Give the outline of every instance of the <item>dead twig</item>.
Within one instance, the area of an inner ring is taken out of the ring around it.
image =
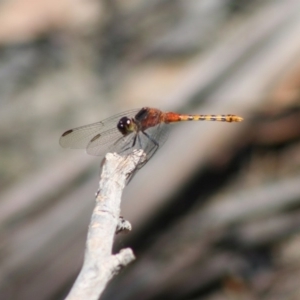
[[[127,180],[143,157],[143,151],[137,151],[126,157],[122,157],[116,154],[107,153],[105,163],[104,163],[96,199],[96,204],[91,219],[89,227],[86,245],[85,256],[83,266],[66,300],[82,299],[97,300],[103,291],[109,281],[121,268],[126,266],[135,259],[133,252],[130,248],[123,249],[117,254],[112,254],[113,239],[116,232],[122,230],[122,226],[120,226],[120,210],[121,196]],[[128,229],[129,225],[123,227]],[[126,221],[127,225],[130,222]]]

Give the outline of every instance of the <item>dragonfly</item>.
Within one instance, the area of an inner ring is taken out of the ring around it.
[[[109,152],[115,152],[121,155],[127,155],[136,150],[142,149],[146,156],[143,160],[142,164],[138,165],[138,168],[142,167],[157,151],[164,143],[167,139],[170,127],[169,124],[185,121],[209,121],[232,122],[241,122],[243,118],[233,114],[223,115],[197,115],[181,114],[173,112],[164,112],[156,108],[144,107],[143,108],[126,111],[108,118],[102,121],[72,129],[65,131],[60,138],[60,144],[63,148],[86,149],[87,154],[98,156],[103,156]]]

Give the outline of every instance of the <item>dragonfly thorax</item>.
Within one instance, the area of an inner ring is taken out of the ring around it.
[[[126,135],[133,132],[137,130],[137,127],[133,120],[127,117],[122,117],[119,121],[117,125],[118,130],[124,135]]]

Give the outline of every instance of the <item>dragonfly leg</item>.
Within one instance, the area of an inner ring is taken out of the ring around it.
[[[127,144],[128,148],[127,146],[125,149],[121,149],[123,150],[119,153],[127,152],[126,151],[134,147],[135,146],[138,134],[134,134],[136,135],[134,136],[132,144],[130,145]],[[123,137],[119,139],[115,144],[117,144],[121,139],[122,141]]]
[[[142,132],[155,146],[154,150],[151,154],[149,158],[153,156],[156,152],[158,150],[159,146],[158,142],[154,140],[151,136],[146,133],[147,132],[142,131]]]
[[[137,135],[137,137],[138,143],[140,148],[142,149],[142,145],[141,140],[139,135]]]
[[[132,147],[134,147],[135,146],[138,135],[139,134],[136,134],[133,140]]]
[[[150,136],[145,132],[143,130],[142,133],[148,138],[148,140],[149,138],[158,149],[159,145],[157,142],[158,141],[156,141]]]

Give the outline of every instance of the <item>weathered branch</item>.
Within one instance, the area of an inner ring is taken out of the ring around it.
[[[106,155],[106,160],[104,164],[99,185],[99,190],[97,194],[95,207],[91,219],[89,227],[86,245],[85,256],[83,266],[66,300],[84,299],[97,300],[103,291],[109,281],[121,268],[126,266],[135,259],[133,252],[130,248],[124,249],[117,254],[113,255],[112,252],[113,241],[115,233],[131,227],[128,221],[123,220],[120,223],[120,205],[122,192],[126,184],[127,179],[134,171],[137,165],[143,158],[143,151],[135,151],[131,156],[123,157],[110,153]],[[126,223],[122,227],[121,223]]]

